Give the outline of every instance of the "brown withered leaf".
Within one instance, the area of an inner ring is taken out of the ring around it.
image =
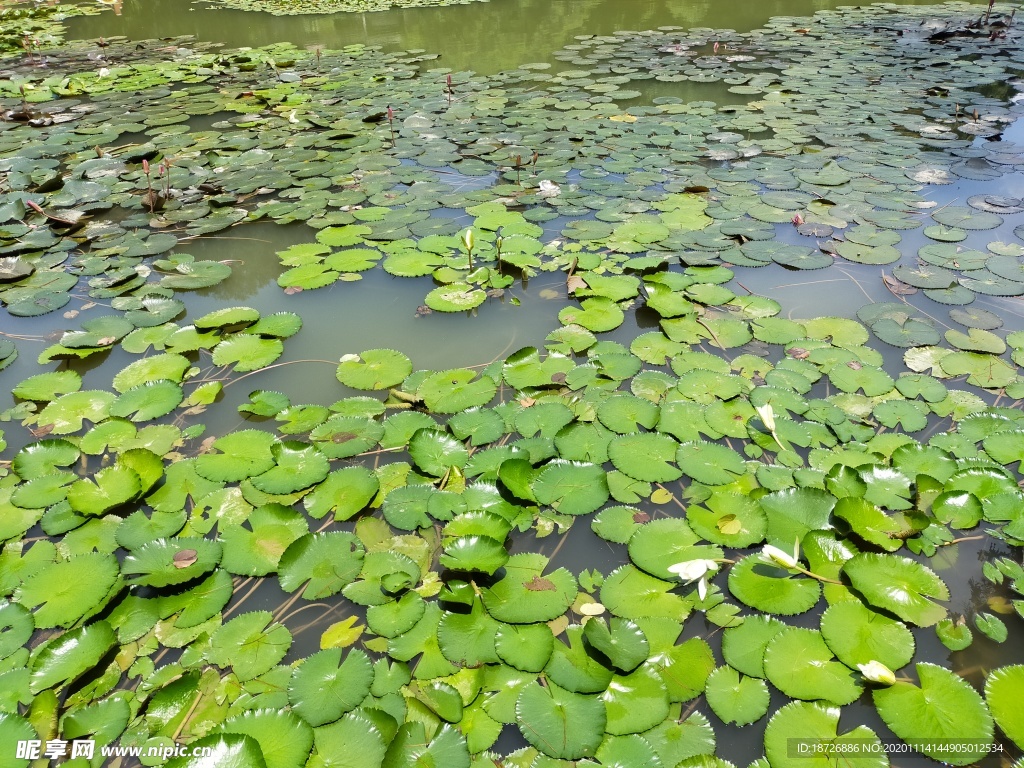
[[[198,554],[196,550],[192,549],[183,549],[175,553],[172,559],[174,567],[178,569],[184,569],[196,563],[198,559]]]
[[[587,287],[587,284],[584,278],[576,275],[572,275],[567,278],[567,290],[568,294],[574,294],[578,289]]]
[[[895,296],[904,296],[914,294],[918,292],[917,288],[901,281],[893,276],[883,273],[882,278],[887,289]]]
[[[551,580],[541,577],[535,576],[530,581],[525,583],[524,586],[528,591],[556,591],[556,585]]]
[[[650,521],[652,519],[648,513],[642,511],[638,511],[632,516],[633,522],[640,524],[644,524]]]

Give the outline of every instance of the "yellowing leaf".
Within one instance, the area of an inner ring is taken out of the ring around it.
[[[361,624],[357,625],[358,616],[350,616],[349,618],[331,625],[323,634],[320,641],[320,649],[347,647],[356,642],[363,633],[365,626]]]

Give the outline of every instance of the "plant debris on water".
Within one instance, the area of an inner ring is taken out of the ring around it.
[[[725,766],[734,724],[759,746],[757,768],[832,764],[828,757],[793,756],[791,740],[869,744],[851,763],[887,765],[882,743],[896,740],[946,765],[968,765],[991,753],[1017,761],[1024,746],[1024,664],[996,653],[1019,638],[1024,607],[1024,500],[1019,483],[1024,450],[1024,337],[1009,299],[1024,295],[1024,203],[987,185],[1024,165],[1024,148],[1000,137],[1020,115],[1018,101],[982,95],[993,82],[1015,85],[1024,57],[1010,6],[938,6],[875,5],[776,19],[755,32],[676,28],[581,37],[556,55],[564,68],[529,63],[490,77],[429,67],[430,54],[358,46],[312,53],[286,44],[233,51],[185,40],[7,44],[0,90],[0,304],[0,369],[13,398],[0,413],[0,746],[8,765],[31,765],[17,743],[86,740],[129,747],[208,746],[212,757],[171,757],[165,765],[266,767]],[[557,274],[562,304],[546,342],[474,366],[431,371],[429,351],[353,347],[330,365],[331,398],[306,404],[259,382],[282,359],[293,336],[335,332],[303,325],[304,294],[333,286],[342,297],[370,273],[422,281],[421,324],[519,301],[532,277]],[[190,255],[208,236],[261,220],[309,225],[277,258],[288,311],[238,305],[193,312],[191,295],[232,279],[240,265]],[[848,316],[805,317],[743,287],[744,269],[850,271],[866,265],[893,296]],[[608,568],[567,569],[558,553],[583,528],[606,544]],[[232,430],[206,432],[232,384],[250,382]],[[665,95],[707,81],[727,84],[735,105]],[[969,181],[978,193],[937,205],[936,189]],[[978,666],[962,654],[975,643],[999,661]],[[251,596],[267,588],[281,593],[272,611]],[[911,250],[903,242],[919,229],[930,242]],[[103,765],[100,753],[64,765]]]

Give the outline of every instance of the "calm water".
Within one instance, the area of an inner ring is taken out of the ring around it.
[[[556,313],[566,304],[564,275],[544,273],[526,286],[514,285],[503,299],[490,299],[473,314],[417,316],[429,281],[392,278],[378,269],[364,274],[363,280],[288,297],[275,283],[281,269],[275,254],[292,243],[312,241],[312,231],[301,225],[279,226],[261,221],[177,248],[198,258],[239,260],[234,276],[218,287],[183,296],[191,315],[227,305],[247,304],[266,314],[287,309],[302,315],[306,330],[287,342],[280,365],[241,379],[226,389],[224,402],[208,414],[209,434],[222,434],[242,424],[235,409],[255,388],[287,391],[294,402],[331,402],[344,395],[331,370],[340,355],[376,347],[404,350],[419,369],[482,365],[526,345],[542,346],[546,335],[559,326]],[[440,56],[437,66],[489,74],[526,62],[555,62],[551,54],[578,36],[666,26],[752,29],[779,15],[806,15],[848,3],[843,0],[765,0],[758,2],[631,0],[499,0],[465,5],[372,13],[282,17],[208,8],[182,0],[124,0],[120,17],[109,13],[70,20],[70,36],[82,38],[122,35],[135,39],[187,35],[236,47],[289,41],[301,46],[341,47],[354,42],[394,49],[422,49]],[[742,286],[780,301],[786,314],[800,319],[825,314],[853,315],[865,302],[893,300],[880,279],[880,268],[842,262],[828,271],[796,272],[777,266],[736,271]],[[558,547],[555,563],[576,572],[587,567],[608,572],[625,558],[625,551],[594,536],[585,521],[579,521],[561,546],[555,536],[541,542],[519,541],[515,548],[551,553]],[[990,557],[995,542],[988,539],[958,545],[944,577],[954,591],[950,609],[959,614],[984,599],[965,575],[976,576],[979,559]],[[967,182],[923,191],[940,205],[981,192],[1024,197],[1024,175],[1008,175],[996,182]],[[745,730],[717,727],[720,755],[741,765],[760,755],[764,722]],[[981,678],[969,670],[1004,663],[1014,651],[1014,639],[999,647],[977,634],[974,646],[949,661],[975,683]],[[80,364],[87,383],[102,386],[130,357],[118,352]],[[980,296],[974,306],[999,313],[1010,330],[1024,327],[1021,301]],[[22,354],[8,378],[15,381],[37,371],[34,356],[50,341],[21,342]],[[886,739],[888,733],[871,706],[853,706],[844,717],[844,730],[864,721]],[[950,656],[930,630],[915,631],[920,657],[943,662]],[[970,235],[964,246],[984,248],[990,240],[1012,241],[1011,226]],[[284,596],[272,582],[245,607],[275,609]],[[645,317],[630,314],[622,328],[607,337],[626,342],[645,329]],[[68,325],[57,313],[24,324],[42,335]],[[294,654],[315,650],[319,628],[297,634]],[[908,300],[947,325],[946,308],[912,295]],[[905,232],[901,250],[910,255],[928,241],[919,231]],[[698,617],[688,622],[686,636],[714,634]],[[1014,126],[1005,137],[1024,142],[1024,126]],[[502,739],[497,749],[517,748],[517,738]],[[340,618],[336,611],[319,618],[321,627]],[[891,349],[890,360],[899,366],[900,352]]]
[[[187,35],[232,46],[258,46],[285,41],[301,46],[324,46],[335,49],[353,43],[382,46],[390,50],[424,49],[440,56],[439,66],[488,74],[527,62],[552,62],[551,53],[572,41],[574,36],[609,34],[617,30],[641,30],[666,26],[727,28],[742,31],[761,26],[774,15],[804,15],[849,4],[848,0],[673,0],[495,0],[453,6],[406,9],[360,14],[281,16],[232,10],[212,10],[208,2],[184,0],[124,0],[120,17],[108,13],[69,21],[71,35],[83,38],[122,35],[135,39]],[[932,0],[912,0],[908,5],[927,5]]]

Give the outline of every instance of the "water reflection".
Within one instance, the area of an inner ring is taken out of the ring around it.
[[[123,14],[73,18],[67,22],[72,36],[86,38],[120,35],[135,39],[188,35],[233,46],[256,46],[285,41],[304,47],[321,45],[332,49],[355,43],[383,46],[388,49],[422,49],[440,55],[439,66],[490,74],[526,62],[553,62],[552,53],[579,35],[602,35],[625,29],[648,29],[664,26],[729,28],[743,31],[759,27],[774,15],[804,15],[845,4],[846,0],[765,0],[756,3],[691,0],[682,4],[652,0],[496,0],[452,6],[393,10],[385,13],[282,16],[232,10],[209,10],[210,4],[185,0],[123,0]],[[913,0],[906,5],[926,5],[933,0]]]

